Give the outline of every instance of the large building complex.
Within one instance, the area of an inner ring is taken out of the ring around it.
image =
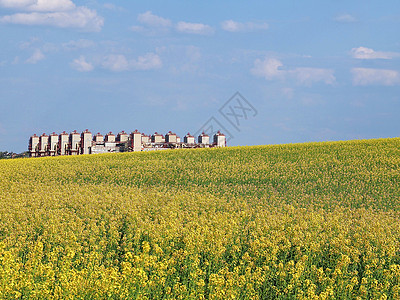
[[[101,153],[118,152],[145,151],[184,148],[195,148],[226,147],[226,139],[225,135],[218,131],[213,137],[213,139],[210,143],[210,137],[204,132],[198,136],[197,143],[194,136],[188,133],[184,136],[183,140],[173,132],[169,131],[165,136],[156,132],[152,135],[147,135],[135,130],[129,134],[123,131],[119,133],[115,136],[111,131],[104,136],[99,133],[93,136],[91,132],[87,129],[81,133],[74,131],[68,134],[65,131],[58,135],[54,132],[48,136],[44,133],[40,136],[34,135],[29,138],[29,151],[30,157],[36,157],[66,155],[95,154]]]

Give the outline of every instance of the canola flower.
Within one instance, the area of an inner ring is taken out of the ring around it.
[[[129,153],[0,161],[0,299],[400,299],[400,138],[268,146],[234,147],[219,149],[176,150],[148,153]]]

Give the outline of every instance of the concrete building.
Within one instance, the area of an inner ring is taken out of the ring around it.
[[[209,136],[203,132],[198,138],[198,144],[195,140],[195,137],[189,134],[184,136],[183,143],[178,135],[170,131],[164,136],[156,132],[151,137],[136,130],[129,134],[124,131],[120,132],[116,137],[112,132],[106,133],[105,138],[99,132],[95,136],[87,129],[80,134],[75,130],[68,135],[65,131],[58,135],[53,132],[49,137],[44,133],[40,136],[34,135],[30,137],[28,149],[31,157],[66,155],[93,154],[116,152],[139,151],[143,151],[164,150],[178,148],[193,148],[216,147],[226,147],[226,141],[225,135],[219,132],[213,136],[214,143],[210,144]]]
[[[143,133],[141,135],[142,137],[141,138],[142,144],[146,145],[151,143],[151,136],[146,135]]]
[[[129,135],[124,131],[123,131],[119,133],[118,133],[116,141],[119,143],[127,143],[129,139]]]
[[[214,135],[213,140],[214,138],[214,145],[217,147],[225,147],[226,145],[226,138],[224,134],[223,134],[219,131]]]
[[[51,156],[56,156],[58,151],[58,135],[54,132],[49,136],[48,141],[48,155]]]
[[[58,138],[58,154],[61,155],[67,155],[68,153],[69,141],[69,137],[68,135],[64,130],[63,133],[60,134]]]
[[[163,141],[163,136],[160,134],[156,132],[151,136],[151,142],[154,143],[162,143]]]
[[[69,142],[69,138],[68,134],[64,131],[58,136],[58,154],[61,155],[67,155],[68,153]]]
[[[209,136],[203,132],[198,136],[198,143],[205,146],[209,146]]]
[[[133,151],[141,151],[142,149],[142,140],[143,136],[137,129],[131,133],[130,136],[130,150]]]
[[[30,157],[36,157],[39,150],[39,138],[35,133],[34,135],[30,137],[28,150],[29,152]]]
[[[105,138],[105,142],[113,142],[117,141],[115,139],[115,135],[111,132],[110,132],[106,134]]]
[[[48,137],[44,132],[39,138],[39,154],[38,156],[42,157],[47,155]]]
[[[103,135],[102,135],[99,133],[97,133],[93,138],[94,144],[102,144],[104,143],[104,139]]]
[[[69,136],[69,154],[72,155],[76,155],[80,154],[80,135],[75,129]]]
[[[118,147],[117,147],[115,142],[105,142],[102,144],[97,144],[92,146],[91,153],[94,154],[109,153],[113,153],[120,152]]]
[[[187,133],[184,137],[184,143],[189,144],[187,145],[191,145],[195,144],[195,140],[194,136],[190,135],[190,133]]]
[[[171,132],[170,130],[165,136],[165,142],[167,143],[171,143],[176,144],[177,142],[177,136],[176,134]]]
[[[92,134],[87,128],[81,135],[81,150],[80,154],[91,154],[92,144],[92,138],[93,140]]]

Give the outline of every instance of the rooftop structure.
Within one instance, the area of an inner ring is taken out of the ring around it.
[[[64,130],[58,137],[59,142],[58,143],[58,150],[57,154],[60,155],[64,155],[68,154],[69,146],[69,136]]]
[[[204,145],[209,145],[209,136],[203,132],[198,136],[198,143]]]
[[[96,144],[100,144],[104,143],[104,136],[100,134],[102,133],[97,133],[93,138],[93,140]]]
[[[151,142],[154,143],[161,143],[163,142],[163,138],[164,138],[162,134],[160,134],[157,132],[155,132],[151,137]]]
[[[170,130],[166,135],[165,137],[165,141],[168,143],[177,143],[177,136],[176,134],[171,132]]]
[[[55,156],[58,149],[58,135],[54,132],[49,136],[48,141],[48,151],[50,156]]]
[[[193,136],[189,133],[187,133],[184,137],[184,143],[185,143],[189,145],[191,145],[195,144],[195,140],[194,136]]]
[[[223,134],[219,131],[218,130],[217,134],[214,135],[214,145],[216,145],[218,147],[225,147],[226,145],[226,138],[224,134]]]

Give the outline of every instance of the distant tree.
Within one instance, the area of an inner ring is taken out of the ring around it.
[[[27,151],[17,154],[15,152],[13,158],[27,158],[29,157],[29,153],[30,152]]]
[[[7,159],[11,157],[10,153],[7,151],[3,152],[0,152],[0,159]]]
[[[16,153],[6,151],[4,152],[0,152],[0,159],[4,159],[19,158],[29,157],[29,153],[26,151],[18,154]]]

